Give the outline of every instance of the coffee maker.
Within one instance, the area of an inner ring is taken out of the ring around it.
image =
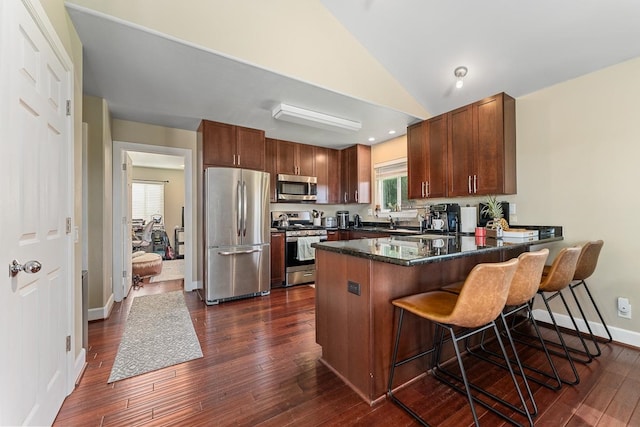
[[[459,228],[460,208],[458,204],[452,203],[448,204],[438,204],[431,206],[431,220],[429,221],[430,225],[429,229],[437,231],[450,232],[458,232]]]

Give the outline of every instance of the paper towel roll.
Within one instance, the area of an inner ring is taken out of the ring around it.
[[[461,207],[460,210],[461,210],[460,231],[464,233],[471,233],[475,232],[475,228],[477,225],[477,207]]]

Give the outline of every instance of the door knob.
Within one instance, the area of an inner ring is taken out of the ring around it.
[[[21,271],[31,274],[39,272],[42,266],[40,262],[33,260],[27,262],[23,265],[18,262],[15,258],[9,265],[9,271],[10,277],[14,277]]]

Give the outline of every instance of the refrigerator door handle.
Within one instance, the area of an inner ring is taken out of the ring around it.
[[[262,249],[257,248],[259,249],[253,249],[242,251],[219,251],[218,254],[221,255],[226,256],[242,254],[249,254],[258,252],[262,252]]]
[[[236,213],[237,219],[236,217],[237,223],[237,236],[241,236],[242,222],[242,192],[241,183],[239,180],[237,183],[236,195],[237,199]]]
[[[242,184],[243,204],[243,211],[242,215],[243,219],[242,227],[243,231],[243,237],[246,237],[246,233],[247,211],[247,198],[246,183],[244,180]]]

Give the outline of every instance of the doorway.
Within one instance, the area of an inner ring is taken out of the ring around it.
[[[131,212],[130,202],[124,190],[127,184],[122,165],[127,157],[132,153],[148,153],[166,156],[167,160],[176,160],[184,164],[184,215],[182,215],[182,206],[179,207],[180,222],[184,229],[183,236],[186,243],[182,249],[184,253],[184,291],[191,291],[197,288],[197,284],[193,279],[193,262],[194,258],[192,239],[193,234],[192,205],[193,192],[192,159],[192,150],[188,149],[114,141],[113,146],[113,284],[114,301],[118,302],[126,297],[131,285],[131,265],[124,261],[126,254],[131,252],[131,242],[124,236],[130,236],[131,224],[127,224],[127,220],[122,221],[127,212]],[[172,228],[168,234],[173,234]]]

